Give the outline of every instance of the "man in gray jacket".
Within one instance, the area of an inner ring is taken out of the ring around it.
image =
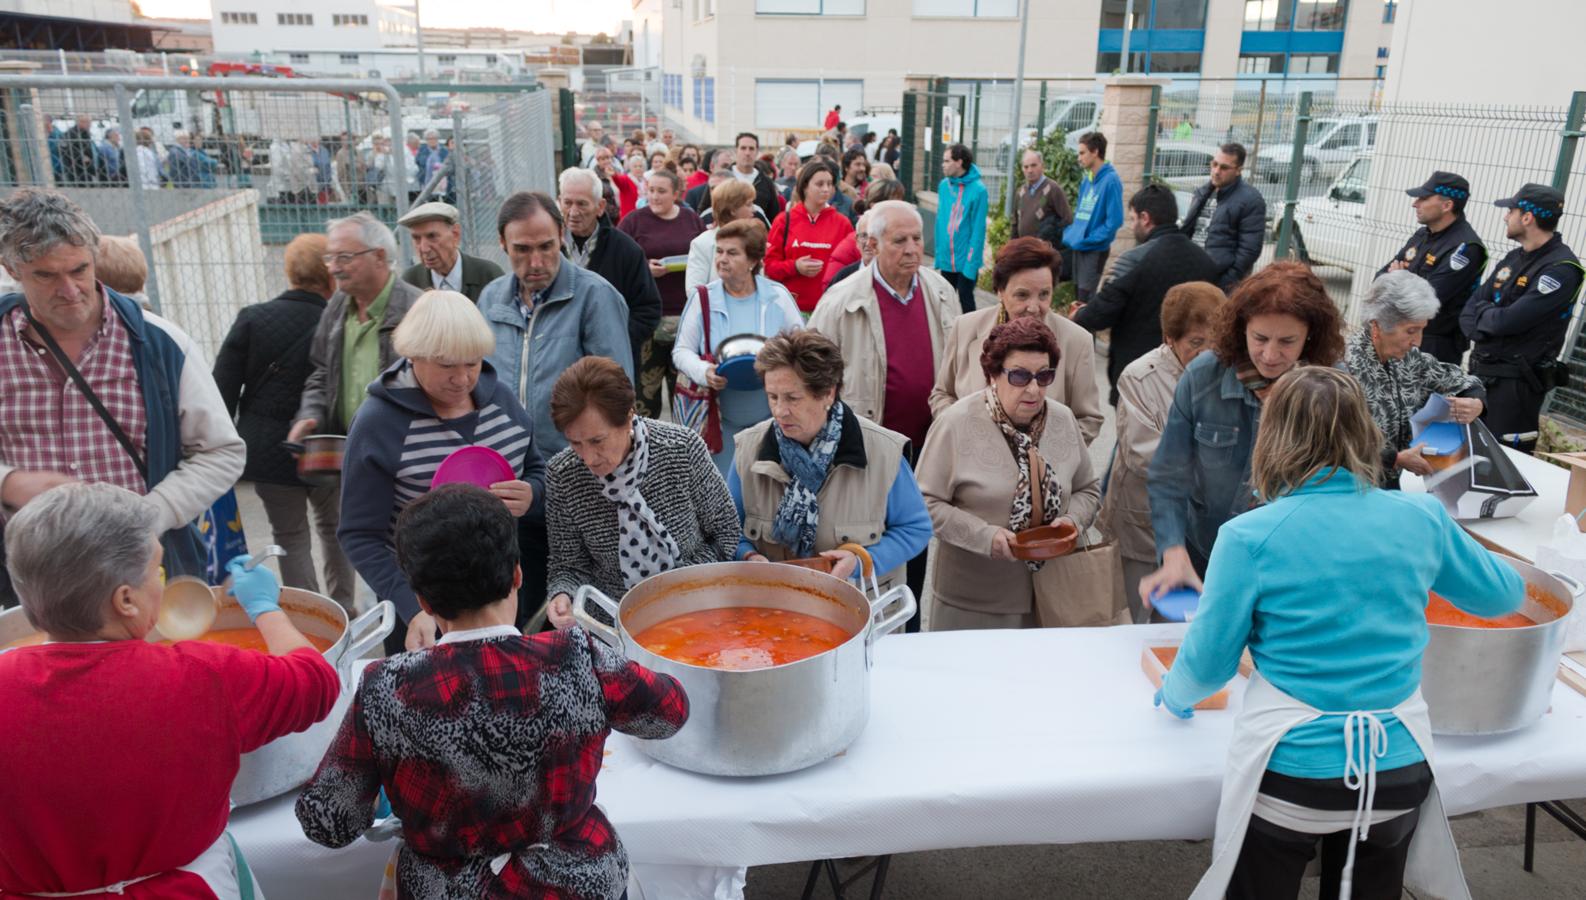
[[[1266,201],[1257,189],[1242,179],[1241,175],[1246,156],[1246,148],[1236,142],[1222,145],[1211,161],[1211,179],[1195,192],[1179,229],[1221,266],[1221,274],[1214,280],[1226,292],[1231,292],[1236,284],[1248,275],[1260,255],[1266,226]]]
[[[602,277],[563,258],[564,219],[556,201],[545,193],[523,191],[509,197],[498,212],[498,233],[512,271],[484,287],[478,305],[496,338],[496,350],[490,359],[501,382],[508,385],[534,421],[534,438],[547,462],[568,445],[549,414],[552,388],[564,369],[585,356],[605,356],[618,362],[631,379],[634,369],[627,327],[629,310],[623,296]],[[538,497],[527,515],[520,518],[519,539],[524,582],[520,595],[524,602],[545,602],[548,550],[543,500]]]
[[[391,230],[369,212],[358,212],[346,218],[330,220],[326,225],[327,243],[325,261],[337,289],[328,301],[310,344],[311,370],[288,439],[295,442],[312,433],[345,435],[370,383],[396,359],[390,339],[398,324],[423,291],[396,277],[397,242]]]

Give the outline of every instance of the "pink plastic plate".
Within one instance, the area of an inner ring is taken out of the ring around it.
[[[487,489],[494,483],[515,480],[517,476],[507,459],[495,450],[480,446],[467,446],[454,451],[438,467],[432,479],[431,489],[450,483],[469,483]]]

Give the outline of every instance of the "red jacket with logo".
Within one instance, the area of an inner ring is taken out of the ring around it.
[[[764,266],[768,277],[783,284],[793,296],[800,310],[807,313],[814,309],[825,289],[822,270],[809,277],[798,274],[794,263],[799,258],[809,256],[825,263],[844,239],[853,234],[853,226],[845,216],[828,205],[812,218],[802,204],[794,204],[774,220],[768,239]]]

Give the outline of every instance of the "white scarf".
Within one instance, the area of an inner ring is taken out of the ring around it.
[[[639,490],[648,470],[649,452],[645,419],[635,416],[633,420],[632,445],[629,455],[614,471],[600,480],[600,487],[605,497],[617,506],[618,520],[619,565],[626,588],[630,589],[648,577],[670,569],[681,555],[678,545],[667,529],[660,522]]]

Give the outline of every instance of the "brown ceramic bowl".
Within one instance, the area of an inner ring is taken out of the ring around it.
[[[1078,529],[1066,522],[1058,525],[1051,525],[1028,529],[1017,533],[1009,546],[1013,556],[1017,559],[1029,561],[1044,561],[1072,552],[1078,538]]]
[[[817,557],[781,560],[780,563],[814,570],[827,574],[831,574],[835,567],[836,561],[826,557],[818,556]]]

